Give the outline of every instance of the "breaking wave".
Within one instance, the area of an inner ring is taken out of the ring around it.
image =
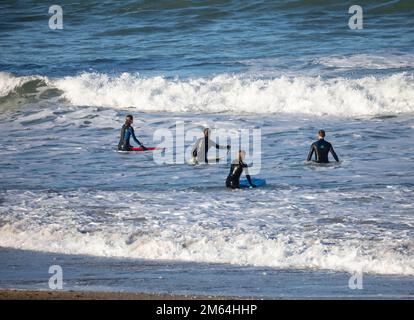
[[[366,249],[368,243],[352,243],[352,241],[344,241],[333,246],[325,244],[322,239],[305,239],[295,235],[286,235],[282,234],[273,239],[267,238],[259,234],[247,233],[234,230],[208,230],[196,226],[184,228],[177,230],[166,229],[152,234],[131,232],[129,235],[119,230],[110,230],[91,232],[79,230],[62,229],[56,223],[49,226],[35,227],[25,231],[18,227],[7,225],[0,228],[0,245],[12,248],[70,254],[82,254],[98,256],[180,261],[186,261],[216,263],[225,263],[266,267],[305,269],[320,269],[351,272],[362,270],[369,273],[380,274],[414,275],[414,265],[413,256],[396,252],[392,244],[386,244],[375,246],[369,245],[371,249]]]
[[[148,191],[128,192],[79,191],[61,193],[8,191],[2,194],[0,229],[0,246],[21,249],[69,254],[82,254],[98,256],[180,261],[185,261],[302,269],[320,269],[351,272],[360,271],[377,274],[414,275],[414,243],[409,234],[411,222],[410,217],[404,216],[393,225],[389,223],[388,215],[378,218],[374,211],[365,215],[359,223],[346,223],[354,220],[350,217],[341,216],[327,221],[322,225],[317,221],[321,216],[308,215],[303,212],[299,215],[287,208],[280,210],[272,205],[284,195],[266,194],[266,200],[270,196],[275,201],[256,202],[254,208],[241,214],[234,211],[234,206],[224,207],[229,200],[227,195],[217,195],[212,202],[210,194],[194,198],[185,191],[156,194]],[[180,211],[176,209],[176,203],[185,203]],[[121,200],[129,202],[127,207],[120,206]],[[372,236],[377,230],[379,234],[373,241]],[[294,203],[297,198],[291,198],[289,203]],[[136,204],[130,199],[141,199]],[[280,230],[278,223],[284,226]]]
[[[141,112],[166,112],[258,114],[269,114],[282,113],[286,114],[329,115],[343,117],[389,115],[414,112],[414,75],[406,73],[401,73],[381,77],[369,76],[356,79],[341,78],[325,79],[318,77],[283,77],[268,79],[253,78],[241,75],[222,74],[211,78],[181,79],[170,79],[159,76],[147,78],[135,74],[125,73],[115,76],[97,73],[83,73],[79,75],[53,79],[39,77],[15,77],[9,74],[0,73],[0,92],[2,97],[21,88],[32,80],[45,80],[37,85],[45,83],[49,88],[56,89],[68,103],[81,106],[99,106],[123,109],[133,108]],[[25,90],[20,90],[23,95]]]

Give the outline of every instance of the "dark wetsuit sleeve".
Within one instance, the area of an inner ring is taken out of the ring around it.
[[[255,187],[255,186],[252,181],[251,178],[251,176],[250,175],[246,175],[246,177],[250,185],[250,186]]]
[[[222,146],[217,144],[212,140],[210,138],[209,143],[209,145],[215,147],[217,149],[224,149],[228,147],[226,146]]]
[[[195,143],[191,151],[191,153],[193,157],[197,157],[197,151],[199,147],[199,145],[201,142],[201,141],[199,138]]]
[[[250,186],[255,187],[255,186],[252,181],[251,178],[251,177],[248,170],[248,166],[247,164],[243,164],[244,171],[246,176],[246,178],[248,181],[250,185]]]
[[[134,141],[140,145],[141,146],[143,146],[143,144],[136,138],[135,133],[133,128],[131,126],[130,131],[131,129],[131,135]]]
[[[311,161],[312,157],[313,154],[315,150],[314,149],[314,144],[312,144],[310,148],[309,155],[308,153],[307,161]]]
[[[335,151],[334,150],[333,146],[331,145],[330,151],[332,155],[337,162],[339,162],[339,159]]]
[[[120,138],[118,145],[118,150],[122,150],[124,148],[125,140],[125,132],[126,128],[124,124],[121,129]]]

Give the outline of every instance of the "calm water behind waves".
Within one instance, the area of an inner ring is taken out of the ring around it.
[[[87,1],[80,2],[66,1],[62,3],[64,15],[64,31],[48,31],[48,1],[27,2],[23,4],[12,2],[1,4],[2,20],[0,35],[2,51],[0,69],[21,75],[36,74],[59,76],[91,70],[102,72],[138,72],[144,75],[190,76],[209,75],[214,73],[250,71],[251,67],[246,61],[256,61],[255,66],[277,69],[285,72],[294,69],[320,74],[319,69],[312,66],[311,59],[334,55],[339,56],[356,54],[399,53],[411,52],[414,45],[413,27],[414,9],[411,1],[390,1],[381,5],[376,1],[365,1],[363,6],[365,14],[365,30],[358,32],[349,30],[347,26],[349,17],[348,10],[349,6],[341,1],[250,1],[244,4],[237,1]]]

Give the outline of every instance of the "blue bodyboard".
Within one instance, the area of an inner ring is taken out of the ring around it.
[[[266,185],[266,180],[264,179],[252,178],[252,183],[257,187],[262,187]],[[239,185],[241,189],[242,188],[249,188],[250,186],[249,181],[248,183],[247,179],[243,179],[245,180],[241,180]]]

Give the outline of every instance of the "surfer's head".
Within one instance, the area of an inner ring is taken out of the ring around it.
[[[239,150],[237,153],[237,157],[239,161],[244,161],[246,154],[247,153],[243,150]]]
[[[205,137],[209,137],[211,132],[212,131],[208,128],[205,128],[203,131]]]
[[[320,139],[324,139],[326,134],[325,135],[325,131],[321,129],[321,130],[318,131],[318,138]]]
[[[125,123],[126,125],[130,125],[133,124],[133,116],[129,114],[129,115],[126,116]]]

